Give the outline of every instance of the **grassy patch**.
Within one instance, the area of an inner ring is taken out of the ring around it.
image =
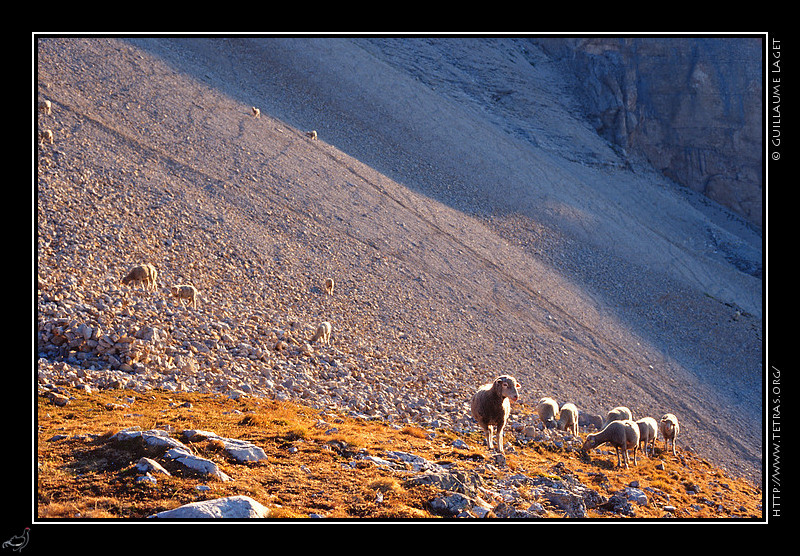
[[[291,403],[251,398],[232,399],[213,395],[155,392],[141,395],[118,390],[109,390],[91,394],[77,393],[65,407],[56,406],[43,396],[38,399],[38,431],[37,516],[42,519],[88,518],[105,519],[138,519],[191,502],[232,495],[248,495],[270,508],[272,517],[296,519],[318,514],[334,518],[402,519],[432,518],[427,505],[438,493],[430,487],[405,488],[401,477],[384,467],[356,457],[360,454],[383,456],[387,450],[407,451],[436,462],[449,462],[461,469],[494,475],[479,434],[460,436],[471,448],[458,450],[451,445],[457,434],[441,430],[433,434],[416,426],[394,427],[382,422],[356,419]],[[615,455],[594,452],[588,459],[575,452],[549,450],[530,442],[507,454],[507,471],[558,479],[565,471],[607,495],[636,482],[648,493],[651,504],[637,508],[637,517],[664,517],[666,505],[675,506],[682,517],[760,517],[760,489],[742,480],[730,478],[690,453],[681,451],[678,458],[657,449],[655,458],[640,458],[638,467],[615,469]],[[136,439],[121,442],[112,438],[117,432],[131,428],[166,430],[178,440],[184,430],[197,429],[252,442],[264,450],[268,459],[253,463],[237,463],[225,454],[220,442],[211,438],[189,444],[195,453],[216,463],[233,481],[212,480],[159,456],[161,452]],[[141,481],[136,464],[142,456],[158,460],[171,476],[155,474],[155,482]],[[536,501],[534,490],[522,493],[527,502]],[[591,511],[590,517],[608,517],[600,511]]]

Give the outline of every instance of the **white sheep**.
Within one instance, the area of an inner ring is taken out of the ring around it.
[[[252,107],[252,113],[255,118],[260,118],[261,112],[260,114],[260,109],[256,107]]]
[[[42,131],[40,137],[40,144],[44,145],[46,143],[53,145],[54,142],[54,135],[52,131],[48,129]]]
[[[558,429],[568,431],[575,436],[577,436],[579,431],[578,429],[579,413],[578,408],[573,403],[567,402],[561,406],[558,418]]]
[[[321,340],[324,344],[329,345],[332,331],[332,326],[330,322],[325,321],[320,324],[317,328],[314,335],[310,340],[311,344],[316,341]]]
[[[334,290],[335,282],[333,278],[327,278],[325,281],[324,286],[325,290],[328,295],[332,295]]]
[[[639,444],[640,434],[638,425],[632,420],[627,419],[623,420],[615,420],[610,422],[599,432],[588,435],[582,447],[583,451],[587,452],[592,449],[605,443],[609,443],[615,448],[617,456],[617,466],[621,467],[624,459],[625,468],[628,468],[629,459],[628,450],[633,448],[633,465],[637,466],[636,453]],[[622,457],[621,456],[620,450],[622,450]]]
[[[42,112],[47,115],[50,115],[51,113],[52,108],[52,104],[50,100],[45,100],[39,103],[39,107]]]
[[[648,444],[650,447],[650,454],[654,455],[655,442],[657,434],[658,426],[654,418],[650,417],[645,417],[635,421],[639,427],[640,435],[640,443],[643,443],[643,452],[645,456],[648,456]]]
[[[511,403],[517,401],[519,397],[520,385],[511,375],[501,375],[492,382],[481,386],[471,399],[471,413],[485,434],[488,450],[493,450],[493,437],[496,437],[498,451],[504,454],[503,434],[511,409]]]
[[[624,406],[618,406],[607,412],[605,420],[603,424],[604,427],[611,422],[617,420],[633,420],[632,413],[630,409]]]
[[[153,264],[149,263],[144,264],[149,273],[149,283],[152,289],[157,289],[157,282],[158,272],[156,268]]]
[[[198,293],[197,289],[191,284],[180,284],[172,286],[170,289],[172,296],[178,298],[182,306],[185,306],[184,300],[187,300],[193,308],[197,308]]]
[[[552,428],[556,427],[556,422],[559,409],[558,405],[555,400],[549,397],[544,397],[539,400],[535,409],[539,418],[547,428]]]
[[[676,455],[675,444],[679,430],[679,426],[677,418],[674,414],[668,413],[663,415],[659,423],[659,429],[664,440],[664,449],[666,452],[668,441],[672,440],[672,451],[673,455]]]
[[[156,288],[157,271],[153,265],[149,263],[133,266],[128,273],[121,281],[125,286],[132,282],[137,283],[144,284],[145,289],[149,290]]]
[[[306,136],[313,140],[316,140],[317,138],[317,134],[316,130],[312,130],[305,133]]]

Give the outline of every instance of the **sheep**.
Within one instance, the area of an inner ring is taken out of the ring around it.
[[[584,411],[579,413],[579,425],[586,427],[592,427],[598,431],[602,429],[604,420],[601,415],[593,414],[588,413]]]
[[[170,290],[173,297],[177,297],[180,301],[181,305],[184,306],[184,300],[188,300],[193,309],[197,307],[198,291],[193,285],[187,284],[180,284],[178,285],[171,286]]]
[[[325,290],[328,295],[332,295],[334,290],[335,282],[333,278],[327,278],[325,281],[324,286]]]
[[[156,268],[153,264],[149,263],[145,263],[144,265],[147,269],[149,273],[149,282],[152,289],[157,289],[157,282],[158,272]]]
[[[121,281],[122,284],[127,285],[132,282],[144,284],[145,290],[155,289],[156,283],[157,272],[154,266],[149,263],[133,266],[126,276]]]
[[[630,409],[624,406],[618,406],[607,412],[605,420],[603,424],[604,427],[611,422],[617,420],[633,420],[632,413]]]
[[[316,140],[317,138],[317,134],[316,130],[312,130],[305,133],[306,136],[313,140]]]
[[[42,131],[40,137],[40,144],[43,145],[47,143],[52,145],[54,141],[54,136],[53,131],[48,129]]]
[[[39,107],[42,112],[47,115],[50,115],[51,113],[52,108],[52,104],[50,100],[45,100],[39,103]]]
[[[501,375],[491,383],[483,384],[471,398],[471,413],[485,434],[488,450],[493,450],[493,437],[496,436],[497,442],[497,448],[500,453],[504,453],[503,434],[511,409],[511,403],[517,401],[519,397],[520,386],[516,379],[508,375]]]
[[[574,404],[567,402],[562,405],[560,411],[558,419],[558,429],[568,431],[577,437],[578,433],[578,427],[579,413],[578,409]]]
[[[252,113],[255,118],[260,118],[260,109],[256,107],[252,107]]]
[[[674,414],[668,413],[663,415],[659,423],[659,429],[664,440],[664,449],[666,452],[668,441],[672,440],[672,451],[673,455],[676,455],[675,447],[675,443],[679,430],[679,426],[677,418]]]
[[[640,435],[640,442],[643,443],[643,452],[645,456],[648,456],[648,443],[650,446],[650,454],[653,455],[658,427],[654,418],[650,417],[644,417],[635,421],[639,427]]]
[[[633,448],[633,465],[637,466],[636,453],[640,438],[639,426],[632,420],[626,419],[624,420],[615,420],[610,422],[599,432],[588,435],[582,447],[582,451],[586,452],[603,444],[608,443],[615,447],[617,455],[617,467],[621,467],[624,459],[625,468],[628,468],[629,459],[628,450]],[[621,458],[620,449],[624,457]]]
[[[556,401],[549,397],[544,397],[539,400],[536,407],[536,412],[540,419],[547,428],[554,428],[556,425],[556,421],[559,410]]]
[[[310,340],[311,343],[320,340],[327,345],[330,345],[330,341],[332,329],[332,326],[330,322],[325,321],[320,324],[317,328],[314,335]]]

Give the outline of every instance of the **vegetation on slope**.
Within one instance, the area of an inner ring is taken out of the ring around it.
[[[387,451],[401,450],[481,476],[489,491],[498,477],[513,474],[552,477],[570,476],[607,496],[634,483],[649,493],[647,506],[635,506],[635,518],[761,518],[761,490],[747,481],[727,476],[701,457],[680,448],[676,458],[659,444],[654,458],[639,457],[637,467],[617,469],[613,450],[595,451],[588,459],[578,451],[561,448],[554,442],[523,442],[508,434],[511,445],[504,467],[498,467],[483,446],[481,434],[458,435],[446,430],[427,430],[414,426],[395,426],[379,420],[367,420],[287,402],[258,398],[159,392],[140,395],[120,390],[104,390],[93,394],[73,393],[71,402],[59,407],[40,395],[38,405],[37,516],[43,519],[138,519],[191,502],[240,494],[250,496],[272,510],[269,517],[301,519],[314,515],[337,519],[436,519],[446,517],[432,509],[431,500],[447,493],[433,486],[408,483],[415,472],[391,470],[359,455],[384,456]],[[176,438],[185,429],[211,430],[220,436],[248,440],[264,449],[268,459],[254,463],[237,463],[226,456],[212,439],[190,445],[197,454],[216,462],[232,480],[217,481],[159,458],[172,475],[156,475],[156,483],[137,481],[136,463],[144,456],[159,457],[141,443],[122,445],[111,438],[116,432],[132,428],[170,430]],[[514,505],[523,508],[539,502],[543,507],[542,518],[565,518],[565,512],[522,487]],[[586,518],[622,518],[630,516],[596,507],[587,511]]]

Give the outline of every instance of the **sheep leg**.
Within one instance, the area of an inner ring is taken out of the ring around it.
[[[491,450],[492,448],[492,437],[493,433],[492,428],[490,425],[481,425],[482,428],[485,436],[488,449]]]
[[[504,425],[503,427],[502,425],[498,427],[497,432],[497,441],[498,449],[500,453],[504,453],[503,439]]]

